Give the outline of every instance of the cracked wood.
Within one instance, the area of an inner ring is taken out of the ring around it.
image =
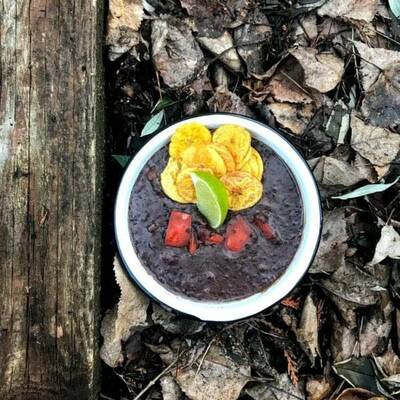
[[[85,1],[81,0],[1,0],[0,6],[0,300],[0,399],[96,399],[96,381],[98,352],[97,333],[99,252],[102,148],[101,69],[102,6],[101,0]]]

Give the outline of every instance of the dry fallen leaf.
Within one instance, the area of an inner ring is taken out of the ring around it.
[[[309,87],[317,90],[322,93],[325,93],[335,88],[342,78],[344,71],[344,61],[334,54],[328,53],[319,53],[315,48],[298,47],[298,48],[289,50],[289,52],[301,65],[304,71],[305,84]]]
[[[328,186],[344,186],[346,187],[351,186],[365,179],[365,171],[353,166],[347,162],[328,156],[322,156],[317,160],[313,160],[314,167],[313,169],[313,173],[318,183]]]
[[[370,262],[371,266],[377,264],[382,261],[388,257],[394,259],[400,259],[400,236],[394,228],[390,225],[386,225],[382,227],[381,236],[377,245],[375,249],[374,257]]]
[[[305,46],[309,39],[314,39],[318,36],[317,21],[316,14],[314,13],[304,14],[301,18],[300,16],[299,22],[295,23],[294,29],[292,35],[297,42],[298,43],[299,36],[304,36],[305,41],[304,42]]]
[[[390,271],[385,266],[378,264],[374,266],[365,266],[364,269],[358,268],[350,262],[346,262],[344,267],[341,267],[337,270],[329,277],[321,281],[321,286],[326,290],[328,295],[333,294],[342,301],[354,307],[375,305],[380,298],[379,291],[375,291],[377,287],[382,288],[387,288]]]
[[[138,32],[143,16],[143,5],[141,0],[110,0],[109,5],[109,9],[107,21],[107,28],[106,43],[109,47],[109,57],[112,62],[123,54],[139,43],[140,37]]]
[[[324,400],[328,398],[333,389],[333,384],[332,379],[324,377],[309,377],[306,384],[307,400]]]
[[[306,298],[303,308],[300,321],[299,326],[296,331],[296,336],[299,343],[304,352],[306,353],[310,360],[312,366],[314,366],[316,357],[319,355],[318,332],[318,322],[317,309],[310,293]]]
[[[151,316],[154,323],[160,325],[166,331],[173,334],[178,334],[183,336],[188,335],[192,335],[198,333],[202,331],[205,325],[205,323],[193,318],[193,319],[184,316],[166,311],[165,309],[153,302],[153,311]]]
[[[207,50],[216,56],[219,56],[218,59],[227,66],[227,67],[236,72],[241,72],[241,62],[237,51],[234,47],[233,39],[231,35],[228,31],[224,31],[222,35],[215,37],[198,36],[197,39],[200,44]]]
[[[386,349],[389,338],[389,335],[392,328],[392,313],[394,309],[392,302],[391,302],[387,290],[380,293],[382,297],[379,309],[375,311],[370,310],[364,319],[359,333],[360,353],[361,356],[367,356],[381,354]]]
[[[396,375],[400,374],[400,358],[393,350],[391,342],[389,342],[386,352],[380,356],[374,357],[375,364],[376,364],[380,371],[383,375],[388,376]]]
[[[328,16],[332,18],[341,18],[353,20],[359,20],[367,22],[371,22],[373,19],[377,11],[379,2],[378,0],[343,0],[339,1],[335,0],[328,0],[323,6],[318,9],[318,15],[323,16]]]
[[[217,87],[214,94],[207,102],[209,108],[211,112],[226,112],[238,114],[248,116],[253,116],[253,114],[246,104],[241,100],[241,98],[234,93],[230,92],[226,87]]]
[[[365,124],[358,116],[352,113],[351,120],[352,135],[351,136],[351,146],[363,157],[371,162],[375,166],[388,168],[390,164],[396,157],[400,150],[400,135],[393,133],[387,129]],[[378,178],[381,177],[382,170],[376,168],[378,174]]]
[[[311,273],[319,273],[323,272],[328,273],[333,272],[345,265],[345,254],[348,247],[347,243],[348,237],[346,229],[346,222],[343,208],[339,208],[324,213],[324,222],[320,245],[314,261],[309,271]]]
[[[398,125],[400,122],[400,86],[399,75],[400,77],[399,63],[393,63],[388,66],[379,76],[376,82],[373,84],[365,95],[361,110],[363,115],[368,121],[372,125],[383,127],[389,127]]]
[[[371,48],[359,41],[353,41],[354,44],[361,57],[360,63],[361,69],[361,75],[363,87],[365,91],[368,91],[377,80],[382,70],[386,70],[393,64],[400,64],[400,52],[381,48]]]
[[[234,34],[235,43],[238,45],[237,50],[240,56],[246,64],[248,74],[261,74],[266,71],[264,70],[265,62],[265,48],[272,34],[272,30],[269,25],[259,24],[244,24],[235,29]]]
[[[277,376],[276,381],[269,383],[262,384],[258,384],[252,387],[247,389],[246,392],[249,396],[255,400],[273,400],[277,399],[282,400],[286,400],[303,399],[305,398],[304,394],[300,388],[293,385],[288,375],[286,374],[281,374]]]
[[[155,67],[160,73],[165,85],[175,88],[184,86],[197,77],[205,63],[203,54],[191,31],[187,25],[180,20],[172,18],[166,19],[157,19],[152,22],[152,31],[151,35],[152,45],[152,56]]]
[[[199,371],[197,371],[196,364],[192,367],[177,369],[175,375],[176,380],[182,390],[190,400],[236,400],[239,396],[242,389],[249,379],[250,373],[250,367],[246,365],[237,365],[231,358],[224,354],[223,349],[216,345],[212,345],[206,355]]]
[[[331,333],[329,338],[330,342],[330,349],[332,354],[332,358],[335,363],[349,359],[353,354],[355,352],[357,340],[356,339],[357,329],[356,318],[355,313],[353,323],[354,327],[348,327],[344,321],[333,311],[330,316],[331,324]]]
[[[115,277],[121,291],[121,294],[119,302],[115,309],[108,311],[102,322],[101,331],[104,341],[100,351],[100,356],[105,363],[114,368],[118,365],[121,360],[121,341],[125,341],[134,333],[135,329],[146,327],[147,311],[149,301],[147,297],[143,295],[141,291],[135,287],[133,283],[130,281],[117,258],[114,259],[114,267]]]
[[[385,398],[367,390],[359,388],[351,388],[343,391],[336,399],[337,400],[385,400]]]
[[[164,400],[179,400],[181,397],[181,392],[179,387],[174,379],[171,375],[166,375],[162,377],[161,376],[160,382],[162,391],[163,399]]]
[[[297,135],[301,135],[303,133],[314,114],[314,109],[313,105],[309,104],[301,105],[302,104],[280,103],[272,103],[267,106],[272,113],[279,125],[280,125],[284,128],[288,129],[292,132]]]

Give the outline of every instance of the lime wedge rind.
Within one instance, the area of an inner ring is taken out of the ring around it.
[[[228,194],[222,182],[212,174],[207,172],[192,172],[191,177],[195,186],[197,202],[197,206],[200,212],[208,221],[211,227],[215,229],[222,225],[226,218],[228,211]]]

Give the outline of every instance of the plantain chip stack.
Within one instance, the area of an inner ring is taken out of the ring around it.
[[[229,204],[229,210],[238,211],[254,206],[260,199],[263,192],[263,186],[261,182],[264,171],[264,163],[258,151],[251,146],[251,134],[245,129],[236,125],[221,125],[212,135],[208,128],[198,123],[187,123],[179,127],[172,136],[169,148],[170,157],[167,165],[161,174],[161,185],[165,194],[174,201],[181,203],[196,203],[196,195],[190,173],[196,171],[204,171],[209,172],[218,177],[225,186],[228,192]]]

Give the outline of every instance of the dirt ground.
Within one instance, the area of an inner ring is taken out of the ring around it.
[[[374,0],[283,1],[229,0],[167,0],[110,0],[106,39],[107,158],[105,233],[102,300],[104,315],[102,326],[103,343],[101,353],[104,362],[101,399],[226,400],[321,399],[361,400],[400,398],[400,264],[400,211],[399,202],[400,98],[400,66],[399,3]],[[277,129],[300,150],[309,163],[319,184],[324,208],[324,228],[319,252],[309,272],[293,292],[279,304],[254,317],[234,323],[205,323],[167,311],[145,297],[129,282],[117,260],[112,221],[114,199],[124,165],[159,128],[185,117],[215,111],[231,112],[251,116]]]

